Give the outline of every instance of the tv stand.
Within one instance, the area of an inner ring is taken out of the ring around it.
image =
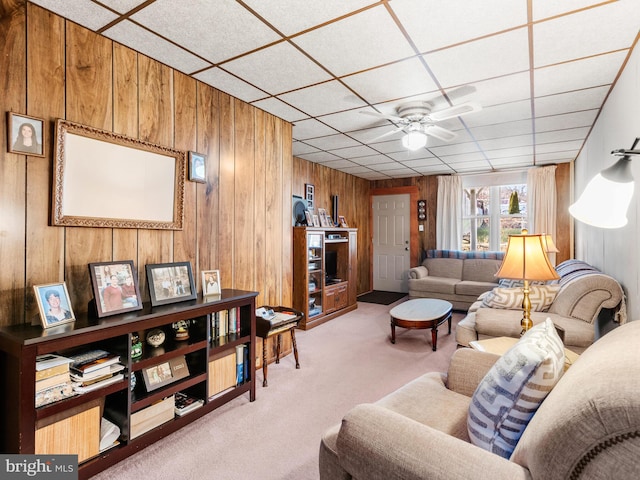
[[[299,328],[306,329],[311,328],[357,308],[357,228],[348,228],[294,227],[294,278],[293,307],[305,314]]]

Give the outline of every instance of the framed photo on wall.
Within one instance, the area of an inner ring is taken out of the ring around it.
[[[8,129],[8,152],[44,157],[44,143],[45,139],[44,120],[37,118],[11,112],[8,112],[7,131]]]
[[[72,308],[65,282],[54,283],[38,285],[33,286],[43,328],[48,328],[75,321],[75,317]]]
[[[202,272],[202,280],[203,296],[217,295],[221,295],[220,278],[220,274],[219,270],[207,270]]]
[[[151,305],[155,306],[185,301],[195,299],[197,296],[190,262],[175,262],[177,263],[149,264],[145,266],[151,301]]]
[[[132,260],[98,263],[90,263],[89,268],[98,318],[136,310],[142,309],[142,303],[136,271]]]
[[[192,181],[202,183],[206,183],[206,171],[205,166],[206,160],[206,156],[189,150],[188,160],[189,168],[188,167],[189,175],[189,180]]]
[[[310,212],[313,212],[315,207],[315,188],[313,184],[305,184],[305,198],[307,201],[308,208]]]

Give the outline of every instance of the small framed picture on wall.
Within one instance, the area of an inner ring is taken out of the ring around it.
[[[202,154],[190,151],[188,157],[189,169],[189,180],[192,181],[202,183],[206,183],[206,171],[205,166],[206,156]]]
[[[313,184],[305,184],[305,198],[307,201],[307,206],[309,211],[313,213],[315,206],[315,188]]]
[[[8,112],[7,131],[8,129],[8,151],[11,153],[25,154],[35,156],[44,157],[44,143],[45,139],[44,120],[37,118],[10,112]]]

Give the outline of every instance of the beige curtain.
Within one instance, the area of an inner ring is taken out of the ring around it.
[[[528,224],[530,233],[545,233],[551,235],[555,244],[556,242],[556,210],[557,200],[555,176],[556,166],[548,166],[544,167],[529,169],[527,176],[527,190],[528,200],[527,204],[528,212]],[[555,253],[547,254],[552,265],[555,265]]]
[[[436,232],[436,248],[440,249],[457,250],[461,250],[462,230],[462,180],[460,176],[438,176],[437,205]]]

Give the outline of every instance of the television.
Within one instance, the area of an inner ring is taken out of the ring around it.
[[[337,251],[333,250],[325,250],[325,277],[327,282],[335,279],[337,275]]]

